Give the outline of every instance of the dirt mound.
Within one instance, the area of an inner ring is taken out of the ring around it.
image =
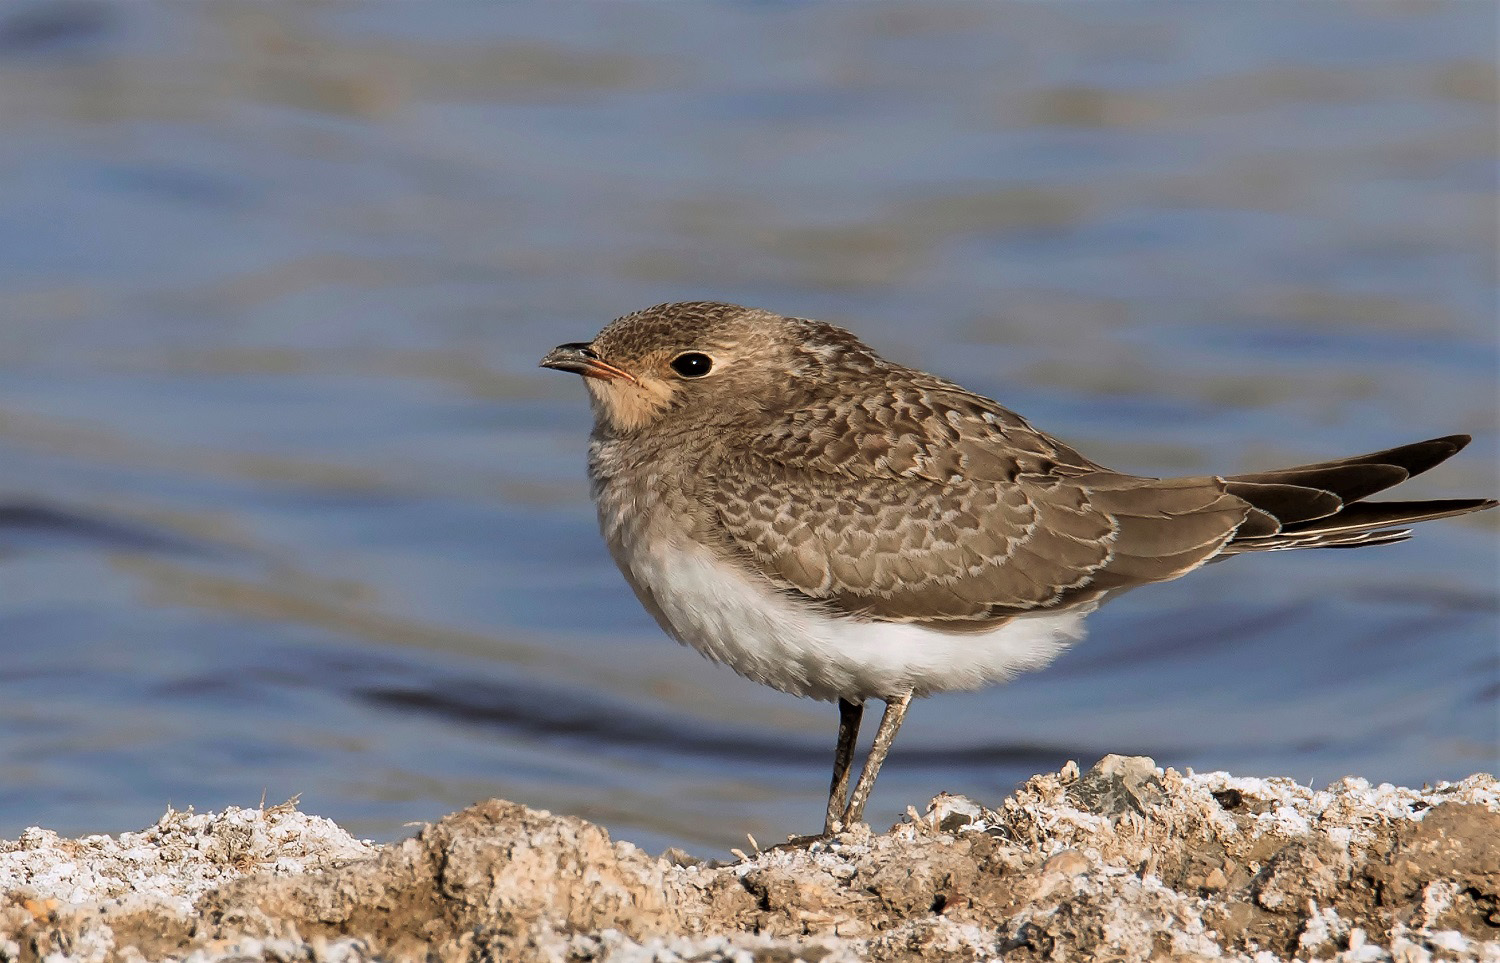
[[[0,846],[0,960],[369,960],[810,960],[1177,960],[1500,960],[1500,784],[1487,775],[1420,791],[1347,780],[1319,792],[1289,782],[1159,770],[1149,759],[1111,756],[1082,776],[1074,766],[1034,778],[993,811],[961,797],[942,796],[884,834],[862,829],[799,848],[772,849],[727,866],[651,856],[586,822],[495,800],[455,813],[404,842],[374,848],[290,807],[200,815],[171,813],[146,833],[65,841],[39,830]]]

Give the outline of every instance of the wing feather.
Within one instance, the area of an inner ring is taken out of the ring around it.
[[[1246,515],[1248,506],[1224,492],[1219,479],[1171,480],[1133,479],[1128,486],[1115,474],[1101,476],[1102,491],[1094,491],[1090,474],[1075,478],[1023,477],[1008,483],[955,479],[943,484],[914,477],[830,479],[757,457],[719,475],[715,504],[727,543],[779,586],[866,618],[927,623],[986,622],[1067,602],[1092,586],[1102,590],[1182,575],[1217,553]],[[1129,511],[1110,510],[1110,499],[1124,503]],[[766,478],[780,497],[767,497]]]
[[[712,499],[727,550],[756,566],[774,585],[865,618],[935,624],[962,629],[1077,600],[1115,588],[1178,576],[1214,556],[1252,510],[1246,502],[1227,494],[1220,478],[1153,479],[1107,471],[997,404],[923,373],[891,367],[870,374],[871,384],[845,384],[839,394],[813,398],[751,443],[739,446],[715,472]]]

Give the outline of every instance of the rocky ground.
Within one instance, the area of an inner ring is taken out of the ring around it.
[[[725,865],[697,862],[676,851],[656,858],[586,822],[495,800],[453,814],[404,842],[375,847],[289,805],[204,815],[172,811],[144,832],[70,840],[36,829],[0,846],[0,961],[271,960],[699,961],[1014,960],[1173,960],[1500,961],[1500,783],[1487,774],[1421,791],[1351,780],[1317,791],[1286,781],[1161,771],[1148,759],[1111,756],[1083,775],[1074,767],[1035,777],[992,811],[961,797],[942,796],[883,834],[860,830],[799,848],[762,851]]]

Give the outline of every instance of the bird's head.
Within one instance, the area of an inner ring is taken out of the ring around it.
[[[583,375],[598,418],[616,432],[632,432],[669,418],[724,422],[738,414],[783,408],[814,381],[819,363],[853,348],[869,353],[853,336],[831,325],[781,316],[768,311],[715,302],[688,302],[658,305],[614,320],[590,342],[561,344],[542,359],[541,366]]]

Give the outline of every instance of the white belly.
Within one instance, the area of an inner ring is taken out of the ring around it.
[[[658,539],[650,546],[613,543],[617,561],[643,601],[672,636],[746,677],[788,693],[826,700],[884,698],[909,691],[918,696],[949,690],[975,689],[1044,666],[1083,634],[1082,620],[1088,609],[1018,616],[989,633],[948,633],[909,624],[858,620],[814,608],[785,596],[763,581],[715,558],[709,550],[685,541]]]

